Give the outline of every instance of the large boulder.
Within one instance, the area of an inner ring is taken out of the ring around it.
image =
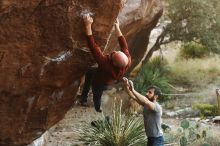
[[[135,64],[145,52],[150,32],[156,24],[162,12],[162,6],[160,0],[136,0],[138,1],[128,0],[125,5],[126,0],[58,0],[26,0],[1,0],[0,3],[0,118],[0,146],[20,146],[27,145],[64,117],[65,113],[73,106],[74,100],[80,83],[80,79],[88,68],[95,63],[94,60],[86,46],[83,22],[81,18],[82,14],[89,13],[94,16],[94,23],[93,28],[96,41],[107,53],[116,47],[115,37],[110,37],[115,19],[119,15],[122,30],[129,43],[131,53]]]

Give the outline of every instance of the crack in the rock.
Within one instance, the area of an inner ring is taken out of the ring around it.
[[[5,52],[1,51],[0,52],[0,64],[2,60],[3,60]]]

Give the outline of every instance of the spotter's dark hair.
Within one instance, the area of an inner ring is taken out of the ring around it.
[[[151,89],[154,89],[154,95],[157,95],[159,99],[162,95],[162,92],[160,88],[156,86],[152,85],[154,86],[149,86],[147,89],[147,91]]]

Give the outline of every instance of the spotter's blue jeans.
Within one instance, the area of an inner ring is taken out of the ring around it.
[[[164,140],[163,136],[158,136],[160,137],[148,137],[148,139],[147,146],[164,146]]]

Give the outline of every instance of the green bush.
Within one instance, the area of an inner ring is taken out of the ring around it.
[[[157,86],[161,89],[163,93],[170,93],[170,87],[168,86],[169,82],[167,78],[164,76],[169,72],[169,68],[167,66],[167,61],[164,59],[159,58],[161,57],[154,57],[147,63],[143,65],[140,71],[134,80],[134,85],[136,90],[145,95],[147,87],[153,85]],[[169,97],[163,97],[164,98],[158,100],[162,101],[164,101]]]
[[[79,140],[86,143],[86,144],[98,146],[142,146],[146,145],[146,137],[144,131],[144,125],[143,118],[141,117],[132,116],[132,115],[128,116],[122,115],[122,109],[121,111],[122,104],[117,104],[121,102],[115,102],[113,109],[113,114],[112,119],[108,120],[105,118],[101,120],[96,121],[95,127],[87,123],[82,127],[84,128],[79,130],[80,138]]]
[[[202,58],[209,55],[209,50],[201,45],[193,42],[185,44],[184,44],[180,51],[180,56],[187,59],[192,58]]]
[[[216,116],[218,113],[218,109],[217,105],[203,104],[194,104],[193,107],[194,109],[198,109],[200,113],[200,116],[203,117],[212,116]]]

